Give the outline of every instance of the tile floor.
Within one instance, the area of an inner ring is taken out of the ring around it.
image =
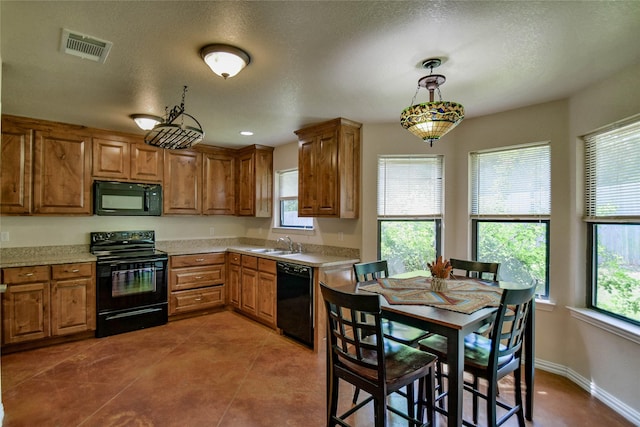
[[[324,352],[317,354],[234,312],[226,311],[172,322],[164,326],[98,339],[92,339],[2,356],[2,398],[5,412],[4,427],[29,426],[134,426],[138,427],[165,426],[269,427],[277,426],[310,427],[324,425],[325,409],[325,371]],[[567,379],[538,370],[536,374],[536,404],[533,423],[527,422],[527,426],[631,426],[626,421]],[[372,426],[372,410],[369,406],[351,420],[355,427]],[[341,405],[347,408],[352,394],[351,386],[342,388]],[[389,426],[402,426],[407,424],[391,417]],[[509,392],[509,383],[500,387],[503,395]],[[437,425],[446,425],[442,416]],[[505,425],[518,425],[514,419]]]

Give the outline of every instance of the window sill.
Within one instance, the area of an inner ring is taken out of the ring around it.
[[[555,303],[547,299],[540,299],[536,298],[535,303],[536,312],[537,311],[543,311],[550,312],[554,311],[556,307]]]
[[[584,308],[568,307],[567,308],[570,312],[572,317],[629,340],[637,344],[640,344],[640,327],[636,326],[606,315],[597,311]]]
[[[280,234],[301,235],[315,235],[316,233],[315,229],[287,228],[289,227],[272,227],[272,231],[276,234]]]

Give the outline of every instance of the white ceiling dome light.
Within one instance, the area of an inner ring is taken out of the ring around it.
[[[200,54],[202,58],[212,71],[225,79],[236,75],[251,62],[249,54],[239,48],[230,45],[222,44],[212,44],[206,46],[201,49]]]
[[[135,122],[140,129],[147,130],[151,130],[156,125],[163,122],[163,118],[158,116],[153,115],[141,114],[134,114],[130,116]]]

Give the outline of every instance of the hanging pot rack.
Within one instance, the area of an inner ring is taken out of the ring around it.
[[[199,122],[191,115],[185,112],[184,102],[187,89],[184,85],[181,104],[175,106],[166,114],[166,118],[147,132],[144,143],[161,148],[170,149],[184,149],[192,147],[202,141],[204,137],[204,132]],[[184,121],[185,116],[192,121],[192,125],[186,125]]]

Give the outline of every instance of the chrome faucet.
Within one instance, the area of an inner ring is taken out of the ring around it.
[[[293,247],[293,243],[292,239],[288,236],[284,236],[286,237],[281,237],[277,239],[276,244],[282,241],[288,244],[288,249],[291,253],[292,252],[294,251]]]

